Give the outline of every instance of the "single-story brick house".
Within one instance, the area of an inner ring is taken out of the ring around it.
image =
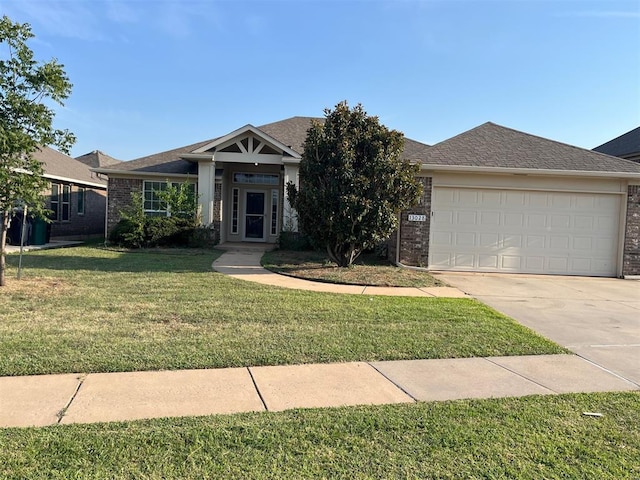
[[[103,234],[106,209],[106,198],[107,182],[95,173],[90,171],[89,166],[71,157],[51,148],[47,147],[34,152],[34,157],[43,163],[44,169],[44,177],[50,181],[49,186],[46,192],[46,205],[53,213],[50,233],[51,237],[74,239],[81,239]]]
[[[425,188],[419,205],[401,214],[400,231],[389,241],[391,257],[399,263],[437,270],[448,270],[602,276],[640,276],[640,164],[538,137],[489,123],[485,124],[432,146],[406,139],[404,158],[421,165],[420,178]],[[223,136],[112,166],[92,169],[108,177],[107,229],[111,229],[119,220],[119,213],[130,201],[132,191],[144,194],[146,212],[157,215],[159,202],[154,193],[162,182],[193,182],[197,188],[202,223],[215,229],[220,242],[276,242],[282,229],[296,229],[295,216],[288,203],[285,186],[290,181],[298,184],[298,167],[311,117],[294,117],[258,127],[247,125]]]

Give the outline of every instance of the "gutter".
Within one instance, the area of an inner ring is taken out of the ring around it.
[[[601,171],[566,170],[552,169],[513,168],[505,167],[493,167],[460,165],[443,165],[421,164],[421,172],[441,172],[464,173],[480,173],[503,174],[531,176],[570,176],[610,178],[619,178],[640,179],[640,172],[623,172]]]
[[[46,178],[50,180],[55,180],[74,184],[75,185],[84,185],[96,188],[107,189],[105,184],[90,182],[82,180],[55,175],[45,174],[44,173],[43,178]]]
[[[197,177],[197,174],[164,173],[158,172],[146,172],[127,170],[118,170],[99,168],[90,168],[89,170],[93,172],[102,174],[111,175],[123,176],[136,178],[143,177],[151,177],[155,178],[157,177],[166,179],[167,178],[192,178]]]

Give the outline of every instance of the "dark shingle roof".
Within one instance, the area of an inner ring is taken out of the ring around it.
[[[181,159],[180,155],[192,152],[222,137],[218,137],[190,145],[124,162],[118,164],[112,168],[121,171],[147,172],[172,174],[197,174],[197,164]],[[302,155],[304,141],[313,120],[323,122],[324,118],[306,117],[295,116],[284,120],[263,125],[256,128]],[[422,143],[405,138],[405,150],[404,157],[410,160],[419,160],[428,146]],[[106,166],[105,170],[110,169]]]
[[[189,153],[215,140],[214,138],[204,141],[163,152],[142,157],[134,160],[123,162],[117,165],[117,170],[145,172],[165,173],[170,174],[197,174],[197,165],[192,162],[181,159],[179,155]]]
[[[76,160],[81,162],[91,167],[97,168],[102,167],[106,167],[116,165],[123,162],[114,158],[98,150],[93,151],[75,158]]]
[[[625,157],[640,153],[640,126],[628,132],[593,149],[594,151],[618,157]]]
[[[324,118],[312,117],[303,117],[298,116],[256,127],[260,130],[300,154],[303,152],[303,145],[306,138],[307,132],[311,125],[311,121],[324,122]]]
[[[525,133],[488,122],[433,146],[424,151],[422,164],[426,165],[443,166],[467,166],[542,170],[608,172],[640,173],[640,165],[636,163]]]
[[[97,184],[106,186],[106,182],[94,173],[90,171],[88,166],[81,162],[69,156],[48,147],[45,147],[33,153],[34,158],[42,162],[44,167],[45,177],[49,177],[62,178],[80,184]]]

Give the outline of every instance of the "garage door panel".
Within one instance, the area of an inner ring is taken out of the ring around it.
[[[430,253],[430,268],[468,270],[611,276],[616,274],[620,202],[620,196],[613,194],[572,193],[533,191],[471,189],[447,187],[434,187],[432,210],[434,214],[432,225]]]
[[[520,271],[522,264],[522,259],[520,256],[506,255],[502,255],[501,260],[501,269],[505,270]]]
[[[542,235],[526,235],[526,241],[525,246],[529,249],[544,249],[546,244],[546,236]]]
[[[480,225],[485,226],[489,226],[496,227],[500,225],[501,216],[500,212],[488,211],[481,211],[480,214]]]
[[[479,265],[478,265],[480,269],[489,269],[493,270],[499,267],[498,263],[499,259],[498,255],[479,255]]]
[[[462,226],[471,226],[475,227],[477,224],[478,212],[474,211],[461,211],[457,213],[456,218],[456,224]]]
[[[529,271],[529,273],[543,273],[545,266],[545,258],[541,256],[527,256],[525,260],[525,269]]]
[[[431,243],[432,247],[442,246],[445,247],[449,247],[452,243],[453,234],[450,232],[433,232],[432,237]]]
[[[475,259],[474,255],[470,254],[459,254],[454,256],[454,264],[456,267],[469,268],[475,268]]]
[[[542,228],[546,228],[547,224],[547,215],[541,214],[527,214],[526,219],[527,219],[526,226],[532,230],[536,230]]]
[[[525,217],[523,213],[504,213],[504,226],[509,227],[521,227],[524,225],[524,221]]]
[[[479,247],[484,249],[489,248],[494,249],[498,247],[499,243],[499,235],[496,233],[483,233],[479,235]]]
[[[462,232],[455,235],[454,245],[460,247],[474,247],[476,243],[476,234],[471,232]]]

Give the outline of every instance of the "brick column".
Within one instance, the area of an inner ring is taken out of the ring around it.
[[[418,180],[423,184],[423,193],[417,205],[409,210],[402,212],[400,223],[400,244],[399,261],[403,264],[413,266],[428,267],[428,262],[429,240],[431,213],[432,177],[419,177]],[[410,215],[419,220],[409,220]]]
[[[628,188],[627,203],[626,222],[624,246],[623,257],[623,276],[633,276],[640,275],[640,185],[630,185]]]

